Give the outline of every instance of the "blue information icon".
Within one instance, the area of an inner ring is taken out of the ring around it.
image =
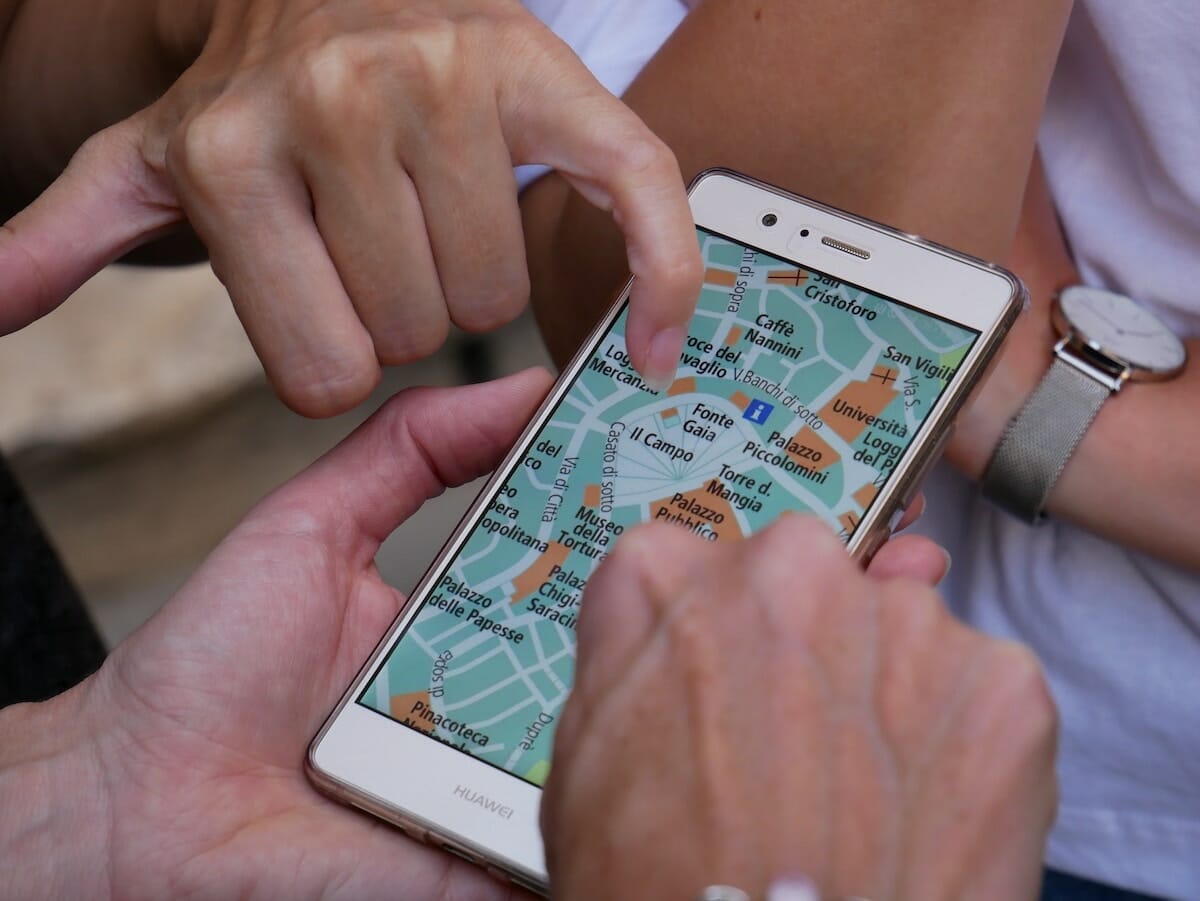
[[[773,405],[760,400],[753,400],[748,406],[743,414],[743,418],[759,425],[765,424],[774,409]]]

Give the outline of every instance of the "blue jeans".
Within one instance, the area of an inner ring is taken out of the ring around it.
[[[1094,882],[1054,870],[1046,870],[1040,901],[1157,901],[1151,896]]]

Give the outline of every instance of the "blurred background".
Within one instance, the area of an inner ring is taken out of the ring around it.
[[[427,361],[387,373],[368,404],[331,420],[309,421],[290,412],[273,396],[221,285],[206,265],[168,270],[113,267],[99,274],[60,309],[21,332],[0,338],[0,444],[110,647],[146,621],[255,502],[336,443],[390,396],[408,385],[476,382],[549,361],[530,315],[487,337],[455,333],[440,353]],[[432,501],[388,540],[378,558],[384,577],[406,592],[414,585],[480,487],[482,482],[450,491]]]

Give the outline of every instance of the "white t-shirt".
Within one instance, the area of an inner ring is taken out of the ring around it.
[[[523,4],[574,49],[601,83],[619,97],[641,69],[680,23],[695,0],[610,0],[601,3],[594,0],[523,0]],[[545,167],[525,166],[517,169],[518,182],[522,188],[546,171]]]
[[[1029,644],[1041,657],[1061,713],[1060,812],[1048,849],[1048,864],[1089,878],[1173,898],[1200,899],[1200,576],[1120,547],[1064,523],[1027,528],[980,499],[975,486],[943,466],[926,486],[929,506],[919,528],[949,547],[955,562],[944,591],[956,611],[975,627]],[[1047,176],[1083,280],[1144,299],[1183,336],[1200,336],[1200,2],[1184,0],[1137,4],[1121,0],[1078,0],[1053,82],[1039,139]],[[685,0],[526,0],[526,5],[566,39],[613,92],[619,94],[687,13]]]
[[[1015,638],[1033,647],[1046,669],[1062,718],[1059,765],[1061,805],[1048,850],[1049,865],[1114,884],[1173,898],[1200,899],[1200,574],[1157,561],[1059,521],[1029,528],[981,500],[974,485],[943,466],[927,485],[928,511],[918,528],[947,546],[955,561],[944,590],[959,614],[983,631]],[[1200,336],[1200,3],[1184,0],[1148,4],[1114,0],[1089,0],[1076,5],[1038,139],[1052,193],[1083,281],[1128,293],[1150,306],[1184,337]],[[1189,478],[1193,492],[1200,484],[1200,462]],[[1151,395],[1155,386],[1142,384],[1127,390]],[[1147,435],[1146,442],[1170,442],[1171,435]]]

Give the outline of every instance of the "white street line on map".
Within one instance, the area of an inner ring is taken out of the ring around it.
[[[814,341],[821,358],[844,375],[848,375],[849,371],[842,363],[829,352],[825,345],[825,324],[812,306],[798,303],[796,308],[803,312],[813,321],[815,329]],[[780,291],[785,289],[774,286]]]
[[[499,646],[491,650],[475,657],[465,664],[456,666],[448,666],[445,671],[444,678],[446,682],[453,678],[462,676],[463,674],[467,673],[493,659],[503,653]]]
[[[954,343],[946,347],[940,347],[932,342],[933,341],[923,334],[909,318],[905,309],[891,305],[892,312],[895,316],[918,340],[922,345],[939,354],[948,353],[957,348]]]
[[[598,400],[581,380],[577,379],[572,388],[578,392],[589,405],[594,406],[598,403]]]
[[[565,399],[563,406],[570,407],[584,413],[590,412],[596,401],[586,402],[569,394]],[[550,419],[549,425],[566,429],[571,428],[574,424],[561,421],[562,420]],[[561,412],[562,406],[555,412]],[[579,387],[580,383],[576,382],[576,387]]]
[[[531,632],[538,655],[540,664],[538,668],[554,685],[561,693],[565,693],[569,690],[552,669],[553,662],[561,657],[564,652],[560,652],[553,657],[547,658],[541,645],[541,640],[535,627]],[[559,636],[565,638],[573,642],[573,636]]]
[[[472,584],[476,585],[475,591],[485,594],[510,583],[532,566],[540,556],[540,551],[536,548],[529,548],[506,569],[493,575],[489,578]],[[511,592],[506,589],[505,593],[511,600]]]
[[[550,491],[551,485],[544,484],[538,480],[538,479],[528,467],[525,467],[525,474],[531,484],[536,490],[543,491]]]
[[[376,681],[375,690],[375,700],[374,705],[377,709],[384,710],[389,709],[391,695],[389,673],[389,667],[385,661],[385,665],[380,668]]]
[[[498,544],[502,540],[499,535],[493,534],[490,539],[487,545],[478,552],[469,556],[464,556],[459,558],[459,565],[464,568],[468,567],[489,555],[495,550]],[[478,523],[474,529],[478,531]],[[471,538],[475,537],[473,532]],[[465,549],[466,543],[463,544]]]
[[[519,668],[512,675],[490,685],[471,696],[444,705],[444,709],[448,712],[458,711],[481,702],[517,683],[522,683],[530,692],[531,700],[536,702],[539,706],[545,707],[547,700],[529,676],[524,668]],[[481,722],[480,726],[491,724]],[[524,706],[527,702],[522,702],[520,706]]]
[[[409,629],[406,635],[406,640],[410,638],[419,648],[427,654],[431,662],[437,659],[437,653],[435,653],[431,644],[427,643],[419,633],[416,622]]]

